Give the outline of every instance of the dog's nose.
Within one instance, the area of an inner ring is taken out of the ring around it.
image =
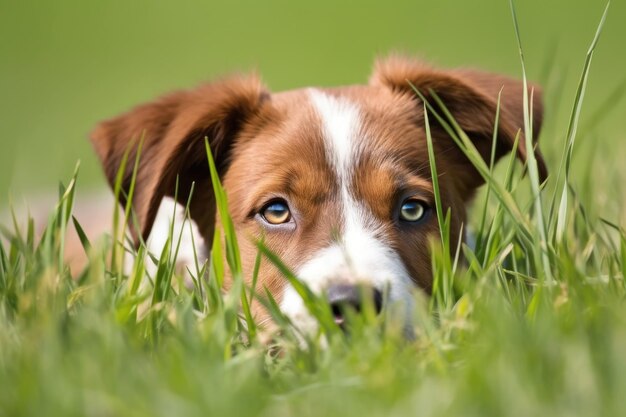
[[[327,296],[334,318],[336,324],[343,328],[345,320],[345,311],[350,308],[359,314],[363,309],[367,302],[371,303],[371,307],[377,315],[382,310],[383,298],[380,290],[374,288],[355,285],[342,284],[332,285],[327,289]]]

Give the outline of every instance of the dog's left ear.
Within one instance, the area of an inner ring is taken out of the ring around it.
[[[496,149],[496,160],[512,150],[518,131],[520,136],[517,152],[518,157],[523,161],[527,159],[524,130],[523,93],[523,83],[503,76],[471,70],[443,70],[435,69],[417,60],[394,56],[377,62],[369,84],[381,85],[403,94],[410,94],[421,108],[421,101],[412,86],[416,88],[436,110],[440,110],[433,96],[433,92],[439,97],[459,125],[468,135],[485,161],[490,159],[499,92],[501,92]],[[532,97],[532,139],[536,140],[541,127],[543,111],[540,89],[535,86],[529,85],[528,97]],[[478,186],[484,182],[476,170],[471,166],[470,171],[472,175],[459,175],[463,186],[467,188],[468,195]],[[447,147],[438,143],[443,158],[456,158],[448,163],[465,165],[470,162],[460,152],[448,152],[451,146],[456,148],[456,144],[452,143]],[[540,151],[535,147],[535,154],[542,182],[547,176],[546,166]],[[436,140],[443,136],[449,138],[432,115],[429,119]]]
[[[160,204],[165,196],[176,197],[181,205],[185,206],[190,197],[190,215],[200,228],[208,245],[212,242],[215,216],[215,204],[205,147],[207,137],[219,175],[223,175],[228,168],[232,148],[241,137],[244,127],[261,124],[264,116],[269,118],[270,95],[257,77],[253,76],[235,76],[201,86],[195,89],[175,92],[137,107],[121,115],[100,123],[91,134],[91,140],[102,163],[109,184],[114,187],[120,174],[122,191],[119,197],[122,204],[128,204],[127,197],[133,187],[134,163],[142,144],[137,166],[132,206],[138,221],[138,227],[131,221],[131,231],[136,243],[140,241],[139,237],[148,238]],[[127,154],[127,164],[122,164]],[[195,184],[192,197],[192,184]]]

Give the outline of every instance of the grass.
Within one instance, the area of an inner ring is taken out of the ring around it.
[[[486,180],[486,191],[476,200],[476,212],[470,225],[476,237],[476,247],[450,248],[447,215],[437,206],[442,241],[432,246],[435,288],[430,300],[418,293],[414,317],[415,339],[406,341],[393,321],[372,317],[353,317],[351,334],[345,337],[328,318],[328,307],[313,295],[260,241],[258,262],[273,262],[296,288],[319,323],[329,347],[320,349],[320,337],[301,337],[280,312],[271,296],[253,284],[251,289],[244,284],[236,241],[223,189],[213,176],[224,239],[216,238],[210,265],[195,265],[193,289],[185,289],[174,267],[178,238],[172,233],[163,253],[136,257],[132,268],[124,272],[121,266],[130,248],[120,235],[97,243],[80,236],[91,261],[78,279],[73,279],[61,253],[76,191],[77,172],[61,190],[42,239],[36,240],[33,221],[22,231],[18,221],[1,231],[7,240],[0,242],[0,396],[0,415],[129,416],[190,415],[206,416],[433,415],[498,416],[504,415],[621,416],[626,406],[625,314],[626,233],[617,221],[609,221],[592,214],[602,210],[593,199],[582,199],[570,171],[576,134],[597,34],[585,62],[567,131],[562,164],[544,190],[531,156],[525,177],[512,156],[502,176],[495,174],[492,163],[484,162],[444,109],[431,113],[446,127]],[[247,306],[253,297],[263,301],[281,330],[272,343],[263,343]],[[233,270],[234,282],[228,291],[222,289],[224,270]],[[428,133],[431,167],[436,175],[436,161]],[[147,278],[149,261],[155,264],[155,273]],[[530,133],[532,121],[527,119],[525,132]]]

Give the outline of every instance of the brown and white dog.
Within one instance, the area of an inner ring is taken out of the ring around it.
[[[175,92],[99,125],[91,137],[110,183],[114,182],[124,154],[133,140],[144,137],[133,203],[141,228],[134,235],[150,236],[163,197],[173,197],[178,177],[178,203],[185,205],[192,183],[196,182],[189,212],[209,252],[216,224],[216,210],[205,151],[205,136],[209,140],[239,238],[244,269],[250,276],[257,252],[254,239],[263,237],[267,246],[279,256],[313,292],[326,295],[334,306],[347,304],[359,309],[361,300],[357,285],[370,287],[375,306],[380,309],[382,292],[387,294],[386,302],[411,306],[413,289],[420,288],[429,293],[432,279],[428,239],[438,235],[424,121],[424,107],[410,83],[430,99],[434,90],[486,160],[490,157],[498,94],[501,90],[501,107],[495,155],[497,159],[512,149],[516,135],[523,127],[523,83],[502,76],[469,70],[439,70],[412,59],[395,56],[378,62],[368,84],[334,88],[306,88],[271,94],[255,76],[237,76],[186,91]],[[458,236],[466,217],[466,206],[484,180],[443,129],[430,117],[443,206],[451,209],[452,238]],[[298,294],[271,264],[264,262],[259,275],[259,285],[267,288],[296,325],[307,329],[315,326]],[[540,92],[533,89],[533,138],[537,137],[542,117]],[[128,190],[132,175],[132,163],[127,165],[122,184]],[[522,160],[526,158],[523,131],[517,153]],[[547,172],[540,152],[535,153],[543,177]],[[340,309],[336,309],[338,322],[342,320]],[[256,314],[267,316],[260,307]],[[135,157],[133,147],[128,160]]]

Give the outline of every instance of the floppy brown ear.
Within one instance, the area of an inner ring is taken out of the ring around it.
[[[496,149],[496,160],[512,150],[516,136],[520,131],[520,140],[516,153],[522,161],[527,159],[524,130],[523,95],[523,83],[500,75],[470,70],[439,70],[417,60],[395,56],[376,62],[375,70],[369,82],[373,85],[382,85],[397,91],[412,95],[417,103],[421,102],[411,85],[415,86],[431,105],[437,108],[432,92],[439,97],[459,125],[469,136],[485,161],[489,161],[492,147],[492,140],[499,93],[501,91],[500,105]],[[528,96],[532,98],[532,110],[533,140],[537,139],[542,123],[543,109],[540,89],[530,84]],[[547,176],[546,166],[540,151],[535,147],[535,154],[542,182]],[[484,182],[475,170],[472,170],[473,175],[467,177],[467,187],[474,188]],[[447,135],[436,122],[435,118],[431,116],[430,121],[438,136]],[[459,155],[453,152],[458,160]]]
[[[205,148],[205,137],[209,138],[210,146],[220,175],[227,166],[231,146],[245,124],[258,115],[261,107],[269,95],[255,76],[232,78],[202,86],[194,90],[176,92],[134,109],[118,117],[103,122],[91,133],[91,140],[102,163],[109,183],[113,188],[125,152],[129,152],[128,161],[123,173],[121,203],[126,204],[126,197],[129,193],[138,146],[142,143],[132,205],[138,219],[140,230],[136,230],[131,223],[131,230],[137,242],[140,234],[145,240],[150,232],[159,206],[164,196],[174,196],[178,177],[178,202],[186,206],[193,181],[195,184],[189,213],[197,223],[208,243],[212,241],[215,213],[215,205]]]

